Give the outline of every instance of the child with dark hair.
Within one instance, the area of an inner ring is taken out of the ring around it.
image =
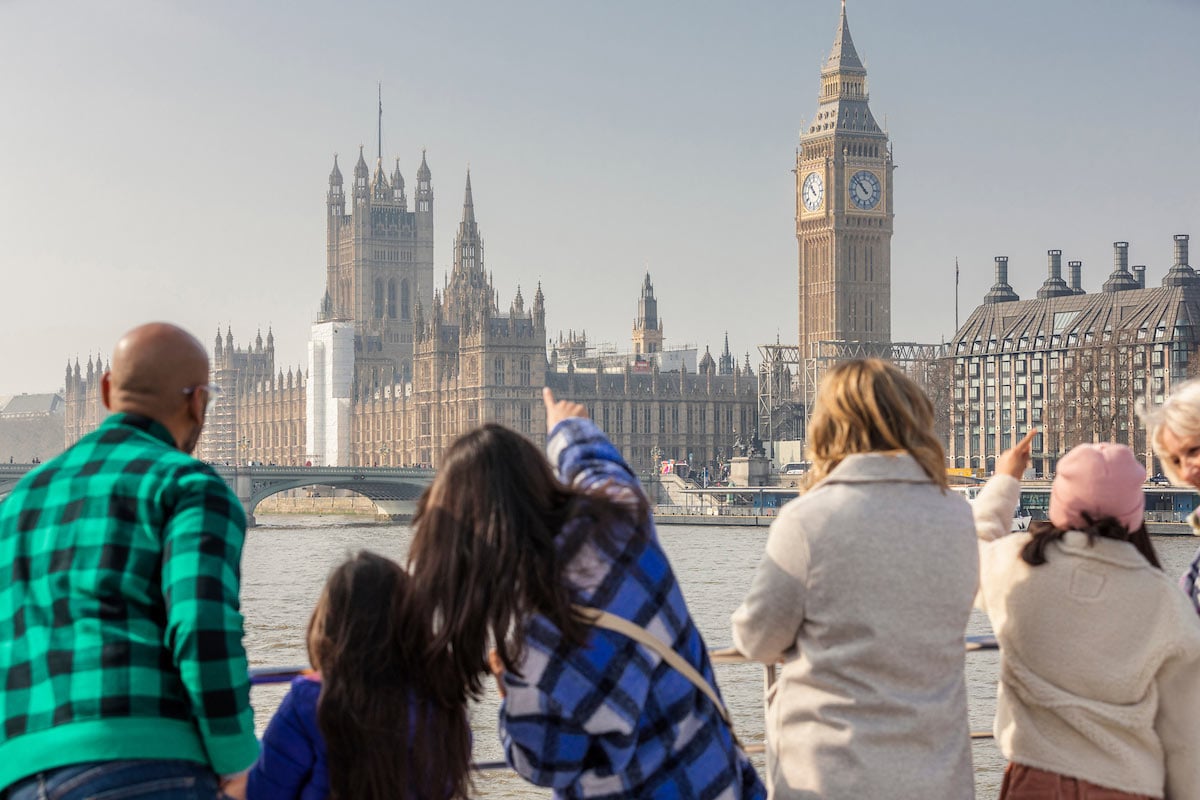
[[[334,569],[309,622],[307,646],[314,673],[296,678],[265,732],[261,757],[249,774],[248,798],[335,800],[445,800],[467,796],[471,740],[463,704],[439,698],[422,654],[430,635],[428,621],[414,613],[407,574],[396,562],[365,550]]]
[[[1200,798],[1200,760],[1195,755],[1200,732],[1200,627],[1187,599],[1163,573],[1145,527],[1143,484],[1147,472],[1127,446],[1106,443],[1078,445],[1059,461],[1050,496],[1049,521],[1033,522],[1028,532],[1007,535],[1029,449],[1018,447],[1000,456],[996,473],[974,504],[980,539],[995,540],[981,547],[980,602],[988,614],[1002,649],[995,729],[996,740],[1009,761],[1000,800],[1090,797],[1111,800]]]

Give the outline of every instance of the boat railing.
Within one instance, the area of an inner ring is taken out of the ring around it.
[[[251,686],[287,683],[299,676],[311,673],[311,669],[307,667],[253,667],[249,670]],[[725,648],[709,651],[710,661],[715,665],[760,663],[750,659],[733,648]],[[975,635],[965,637],[964,644],[967,653],[999,650],[997,639],[991,635]],[[776,682],[778,663],[762,664],[764,672],[764,689],[769,689]],[[474,762],[472,766],[477,771],[497,770],[509,768],[507,763],[503,761]],[[749,744],[742,747],[747,754],[761,754],[765,752],[765,744]],[[991,731],[972,731],[969,736],[973,739],[988,739],[993,737]]]

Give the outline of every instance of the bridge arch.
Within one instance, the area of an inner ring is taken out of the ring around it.
[[[316,486],[326,486],[348,490],[373,500],[382,514],[395,518],[411,515],[415,508],[416,500],[433,479],[434,471],[429,469],[378,467],[222,467],[215,468],[229,482],[243,505],[249,526],[255,524],[254,511],[264,499],[288,490]]]
[[[242,467],[214,465],[214,469],[227,481],[243,505],[248,525],[255,525],[254,511],[262,500],[286,490],[316,486],[327,486],[349,490],[373,500],[382,513],[394,518],[411,514],[422,491],[433,481],[434,470],[422,468],[367,467],[294,467],[250,466]],[[35,465],[6,465],[0,466],[0,500],[9,493],[18,480]]]

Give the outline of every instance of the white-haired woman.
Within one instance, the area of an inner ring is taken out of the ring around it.
[[[1144,415],[1154,451],[1161,460],[1163,469],[1172,482],[1179,485],[1189,485],[1200,490],[1200,379],[1193,379],[1184,383],[1170,395],[1164,405]],[[1194,607],[1200,612],[1200,551],[1181,580],[1182,587],[1190,598]],[[1200,536],[1200,514],[1195,510],[1187,517],[1194,533]]]

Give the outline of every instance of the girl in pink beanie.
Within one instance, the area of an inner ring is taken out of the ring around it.
[[[1027,532],[1006,535],[1020,495],[1020,478],[1026,466],[1033,433],[998,460],[997,471],[974,505],[981,549],[979,605],[987,612],[1002,650],[994,736],[1009,762],[1000,800],[1067,799],[1200,798],[1200,713],[1200,627],[1188,601],[1162,571],[1144,524],[1143,484],[1147,471],[1128,447],[1108,443],[1079,445],[1059,461],[1050,496],[1049,521],[1034,522]]]

